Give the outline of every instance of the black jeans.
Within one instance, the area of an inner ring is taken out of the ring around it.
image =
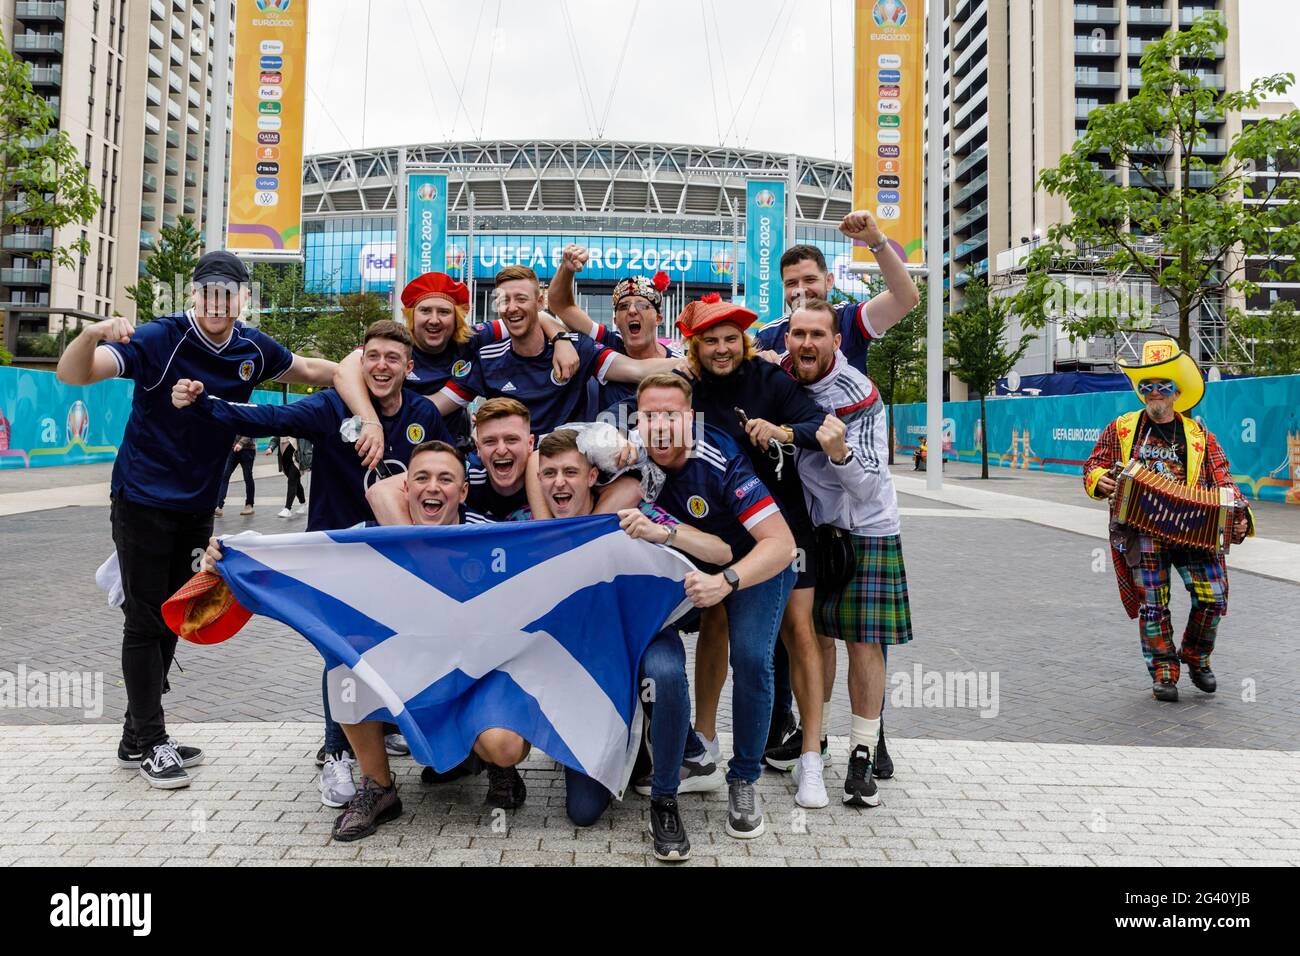
[[[218,508],[224,508],[229,482],[236,468],[242,466],[245,486],[245,503],[250,506],[254,505],[255,491],[253,469],[256,453],[255,446],[251,446],[238,452],[232,452],[227,462],[225,474],[221,486]]]
[[[292,508],[295,498],[301,503],[306,503],[301,477],[301,473],[295,462],[295,451],[291,448],[281,449],[279,456],[281,469],[287,478],[287,485],[285,509]]]
[[[119,497],[112,502],[111,523],[125,595],[122,667],[128,702],[122,738],[129,751],[146,751],[167,739],[161,695],[169,688],[167,678],[178,639],[162,620],[161,605],[193,575],[213,529],[213,517],[210,511],[199,514],[176,512],[138,504]]]

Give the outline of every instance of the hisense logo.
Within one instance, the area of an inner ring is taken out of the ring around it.
[[[83,927],[130,927],[136,937],[149,936],[151,931],[151,893],[81,893],[78,886],[73,885],[69,893],[58,893],[51,897],[50,925],[54,927],[78,928]]]

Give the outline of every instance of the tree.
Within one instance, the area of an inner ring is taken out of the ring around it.
[[[391,317],[391,313],[384,298],[373,292],[361,292],[339,296],[337,308],[323,314],[317,322],[316,345],[322,356],[333,361],[339,361],[362,344],[365,330],[374,321]]]
[[[332,309],[329,296],[306,290],[303,265],[296,263],[254,263],[251,272],[253,297],[250,307],[250,322],[295,354],[315,354],[320,350],[316,340],[322,319]],[[287,395],[289,387],[284,383],[281,390]]]
[[[926,282],[917,282],[920,297],[918,304],[881,338],[873,341],[867,356],[867,370],[887,406],[888,463],[893,465],[895,448],[893,408],[897,402],[915,400],[924,395],[924,370],[928,291]],[[873,279],[871,292],[873,296],[883,284],[881,280]]]
[[[1248,358],[1237,349],[1235,338],[1229,342],[1229,365],[1241,371],[1257,375],[1284,375],[1300,373],[1300,313],[1293,302],[1279,299],[1266,313],[1245,314],[1236,324],[1235,331],[1253,345],[1253,362],[1244,361]]]
[[[1221,121],[1222,115],[1256,109],[1264,97],[1281,97],[1295,80],[1291,73],[1257,78],[1247,89],[1220,93],[1207,83],[1199,68],[1214,61],[1215,48],[1227,41],[1227,28],[1213,10],[1179,31],[1171,32],[1152,43],[1140,59],[1141,86],[1124,101],[1094,109],[1072,150],[1039,177],[1039,187],[1068,201],[1069,221],[1050,227],[1044,240],[1025,260],[1027,280],[1012,306],[1027,327],[1040,327],[1050,318],[1059,318],[1073,339],[1145,327],[1150,312],[1122,302],[1080,311],[1062,307],[1063,287],[1053,276],[1065,259],[1082,257],[1113,276],[1142,278],[1164,294],[1177,312],[1179,345],[1191,351],[1191,316],[1200,308],[1218,303],[1229,291],[1251,295],[1258,287],[1245,272],[1246,255],[1267,256],[1268,266],[1300,279],[1300,245],[1300,179],[1276,176],[1266,192],[1256,191],[1253,171],[1272,156],[1295,154],[1300,138],[1300,110],[1250,125],[1228,143],[1224,160],[1210,165],[1200,155],[1208,140],[1207,123]],[[1241,318],[1240,309],[1227,309],[1229,320]],[[1278,206],[1247,202],[1263,198],[1278,202]],[[1108,170],[1091,158],[1106,155]]]
[[[0,226],[38,227],[50,231],[50,249],[34,248],[17,253],[21,257],[36,261],[49,260],[56,266],[70,268],[89,252],[89,241],[79,237],[62,245],[52,240],[60,227],[87,222],[101,209],[101,197],[90,182],[87,168],[66,132],[58,129],[58,115],[45,98],[33,91],[28,64],[15,59],[0,32],[0,198],[14,200],[0,204]],[[0,346],[0,364],[7,364],[11,357]],[[0,341],[3,341],[3,321],[0,321]]]
[[[135,284],[125,290],[127,296],[136,303],[137,310],[136,323],[149,322],[159,315],[164,315],[187,308],[189,298],[189,290],[203,241],[189,216],[180,216],[175,225],[162,227],[157,243],[153,246],[145,267],[145,275]]]
[[[1005,299],[991,296],[986,282],[971,270],[966,286],[962,309],[950,315],[946,324],[948,335],[946,350],[952,359],[954,374],[979,394],[981,434],[985,437],[981,447],[982,463],[981,478],[988,479],[988,433],[985,410],[985,397],[1022,357],[1033,340],[1033,335],[1024,335],[1018,344],[1010,344],[1008,336],[1009,302]]]

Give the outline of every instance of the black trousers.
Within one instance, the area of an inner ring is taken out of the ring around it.
[[[176,512],[138,504],[119,497],[112,502],[111,523],[125,595],[122,668],[128,703],[123,726],[123,742],[130,751],[147,750],[167,738],[162,701],[178,638],[163,622],[160,606],[197,571],[200,558],[213,531],[213,517],[210,511],[199,514]]]
[[[228,460],[219,496],[219,508],[224,508],[230,479],[237,467],[242,467],[245,486],[245,503],[250,506],[254,504],[255,492],[253,470],[256,454],[255,446],[250,446],[238,452],[232,452]]]
[[[280,451],[280,466],[287,479],[287,486],[285,508],[289,510],[293,506],[295,498],[301,503],[306,502],[300,471],[295,463],[295,451],[291,448],[285,448]]]

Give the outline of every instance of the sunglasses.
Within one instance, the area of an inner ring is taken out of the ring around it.
[[[1177,390],[1177,385],[1173,381],[1161,380],[1147,380],[1139,383],[1137,387],[1139,394],[1144,396],[1156,393],[1166,396],[1172,396]]]

